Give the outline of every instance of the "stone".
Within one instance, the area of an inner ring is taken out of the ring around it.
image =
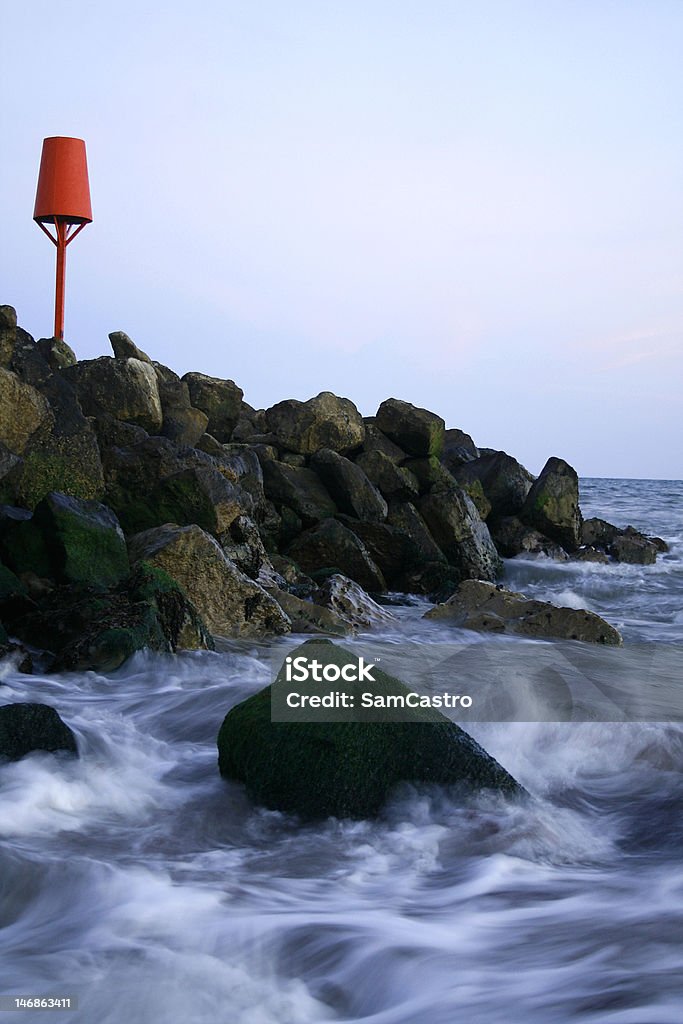
[[[205,434],[209,419],[205,413],[191,406],[188,385],[182,381],[166,381],[158,380],[158,386],[163,418],[161,434],[166,437],[183,445],[195,446],[201,437]]]
[[[266,497],[272,501],[279,511],[283,505],[292,510],[301,520],[307,526],[333,516],[337,510],[335,502],[327,489],[313,470],[307,468],[293,467],[274,460],[264,460],[262,464],[264,489]]]
[[[17,317],[16,310],[11,305],[0,305],[0,368],[9,368],[11,364],[13,356],[16,338],[17,324]]]
[[[629,526],[618,533],[609,546],[609,552],[617,561],[632,564],[648,565],[655,564],[658,550],[656,544],[640,532]]]
[[[493,520],[490,526],[490,531],[498,552],[504,557],[512,558],[520,554],[544,555],[557,561],[566,561],[569,557],[562,547],[533,528],[525,524],[516,516],[507,516]]]
[[[55,709],[40,703],[14,703],[0,707],[0,757],[15,761],[34,751],[43,751],[52,753],[65,752],[78,756],[78,750],[75,737],[72,731],[63,721]]]
[[[419,487],[417,479],[409,469],[397,465],[391,457],[379,449],[373,449],[361,453],[356,459],[356,465],[361,468],[365,475],[387,501],[410,501],[416,499],[419,493]]]
[[[120,359],[125,359],[132,358],[147,363],[152,363],[150,357],[135,344],[124,331],[109,332],[109,338],[115,358]]]
[[[445,430],[443,451],[441,456],[444,466],[450,471],[463,464],[479,458],[480,453],[471,436],[460,429],[452,428]]]
[[[188,386],[192,405],[206,414],[208,418],[207,431],[222,443],[229,442],[240,415],[243,392],[233,381],[212,377],[201,373],[191,372],[184,375],[182,379]]]
[[[365,435],[362,446],[362,451],[365,453],[376,451],[380,451],[395,463],[400,463],[406,459],[406,453],[377,428],[374,417],[364,417],[365,431]]]
[[[36,345],[39,352],[45,360],[50,369],[54,372],[58,371],[66,367],[74,365],[77,361],[75,354],[69,345],[61,338],[47,338],[39,339]]]
[[[576,550],[582,542],[582,518],[579,506],[579,487],[577,472],[562,459],[551,457],[530,489],[520,514],[520,519],[539,530],[542,534],[556,541],[568,552]]]
[[[597,517],[593,517],[582,521],[581,540],[582,544],[604,549],[607,549],[619,532],[619,528],[610,523]]]
[[[2,545],[4,558],[15,573],[29,572],[63,583],[91,584],[106,587],[118,583],[129,574],[129,566],[126,545],[118,520],[110,509],[96,501],[89,501],[54,492],[47,495],[38,505],[32,518],[18,523],[3,539]]]
[[[401,589],[401,582],[405,569],[419,560],[419,555],[411,543],[411,539],[395,527],[385,523],[363,522],[341,514],[337,518],[360,539],[367,549],[372,559],[379,568],[389,589]]]
[[[366,629],[395,623],[396,617],[376,602],[354,581],[340,574],[334,574],[324,581],[313,597],[314,603],[332,611],[352,629]]]
[[[425,494],[435,488],[449,488],[455,485],[455,480],[437,457],[431,455],[430,457],[414,458],[408,459],[403,462],[403,467],[411,473],[417,481],[420,494]]]
[[[49,404],[42,394],[30,385],[23,382],[14,372],[0,367],[0,440],[14,455],[22,455],[28,446],[30,440],[40,431],[49,430],[54,420]]]
[[[213,457],[222,457],[225,453],[224,446],[209,433],[205,433],[197,440],[195,447]]]
[[[617,630],[595,613],[580,609],[561,608],[546,602],[528,599],[524,595],[478,580],[468,580],[461,583],[455,593],[444,603],[436,606],[426,613],[424,617],[431,620],[446,621],[460,628],[533,637],[572,640],[618,646],[622,644],[622,638]]]
[[[577,561],[604,564],[608,564],[610,560],[604,551],[589,545],[583,546],[573,553],[572,560]]]
[[[451,467],[457,481],[464,489],[478,480],[490,505],[493,517],[504,517],[519,514],[534,481],[533,476],[515,459],[503,451],[493,451],[480,454],[476,459]]]
[[[492,506],[485,493],[480,480],[474,479],[469,482],[465,482],[461,484],[462,489],[467,493],[474,503],[481,518],[486,521],[490,515],[492,510]]]
[[[11,361],[8,368],[13,372],[25,383],[39,389],[51,375],[52,371],[46,360],[41,353],[36,342],[30,334],[18,325],[15,332],[15,338]]]
[[[350,400],[338,397],[330,392],[322,392],[317,396],[305,402],[292,399],[281,402],[265,411],[265,420],[268,430],[277,437],[280,446],[287,450],[304,455],[309,455],[324,448],[343,454],[360,447],[365,437],[365,426],[362,418],[356,407]]]
[[[311,457],[310,467],[322,481],[339,510],[366,522],[380,522],[385,519],[388,511],[387,503],[365,474],[360,466],[330,449],[321,449]]]
[[[337,520],[329,518],[299,535],[289,547],[286,553],[306,573],[311,575],[324,569],[338,572],[353,579],[369,592],[383,592],[386,588],[386,582],[380,570],[373,560],[364,544],[354,533]]]
[[[219,471],[229,481],[238,486],[241,491],[250,495],[253,501],[254,514],[259,523],[265,514],[266,498],[264,488],[264,478],[258,454],[247,445],[231,443],[224,445],[222,454],[216,457],[216,465]]]
[[[128,448],[147,440],[150,436],[143,428],[135,424],[119,420],[107,413],[103,414],[91,420],[101,449],[116,448]]]
[[[404,401],[392,398],[383,402],[378,409],[375,422],[377,428],[409,455],[418,457],[441,456],[443,449],[445,429],[445,423],[442,418],[433,413]]]
[[[225,555],[216,540],[198,526],[192,525],[181,527],[168,524],[146,531],[131,538],[129,544],[131,562],[145,562],[162,569],[181,586],[213,635],[261,638],[268,634],[282,634],[290,631],[291,623],[272,596],[238,569]]]
[[[256,524],[249,516],[241,514],[232,521],[227,532],[222,535],[220,541],[223,552],[237,567],[241,572],[265,586],[267,582],[272,583],[271,576],[274,572]]]
[[[343,637],[353,632],[353,627],[332,609],[302,598],[285,590],[274,588],[269,590],[291,622],[292,632],[302,634],[326,635]]]
[[[434,490],[420,500],[419,510],[439,548],[444,552],[449,563],[458,569],[461,579],[472,579],[495,580],[501,570],[502,565],[487,526],[481,519],[474,504],[466,493],[454,485],[448,488]]]
[[[119,359],[104,356],[94,359],[81,361],[61,371],[63,376],[75,387],[84,415],[96,417],[107,412],[116,419],[136,423],[152,434],[157,433],[162,425],[163,417],[155,368],[148,362],[135,358]]]
[[[232,708],[225,717],[217,739],[220,775],[244,783],[248,796],[258,804],[311,819],[331,817],[364,819],[377,815],[398,782],[410,782],[488,788],[514,796],[524,792],[514,779],[461,728],[435,710],[419,709],[410,712],[367,710],[365,720],[332,722],[314,714],[311,721],[271,721],[271,693],[284,685],[282,669],[275,683]],[[330,642],[310,641],[289,654],[293,657],[308,656],[339,667],[357,663],[357,656]],[[372,690],[379,695],[404,696],[410,691],[404,683],[376,668]],[[349,683],[344,688],[355,693],[359,686]],[[367,690],[370,684],[365,682],[360,687]]]
[[[390,504],[387,520],[387,524],[408,539],[410,545],[415,552],[413,560],[416,563],[447,562],[446,556],[434,539],[425,521],[412,502],[398,502]]]

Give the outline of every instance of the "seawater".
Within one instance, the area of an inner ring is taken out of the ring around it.
[[[77,734],[82,757],[75,762],[38,754],[0,768],[0,993],[12,995],[70,995],[79,999],[78,1011],[23,1011],[7,1020],[56,1020],[94,1024],[306,1024],[325,1021],[371,1024],[564,1024],[679,1024],[683,1017],[683,794],[683,728],[672,722],[473,723],[467,727],[530,791],[528,805],[484,795],[458,801],[444,789],[402,788],[377,821],[308,823],[251,806],[240,786],[220,780],[216,766],[215,735],[228,708],[270,681],[271,650],[231,643],[222,653],[138,654],[116,673],[24,677],[7,662],[0,668],[0,701],[39,700],[55,706]],[[626,643],[680,644],[683,639],[683,482],[590,480],[581,482],[583,511],[666,538],[671,550],[650,567],[549,562],[546,558],[507,561],[505,584],[558,604],[593,608],[622,630]],[[421,620],[425,603],[397,610],[398,622],[384,633],[388,642],[434,643],[439,636]]]

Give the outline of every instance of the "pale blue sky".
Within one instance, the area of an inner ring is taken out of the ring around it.
[[[582,475],[683,477],[681,382],[683,378],[683,2],[676,0],[544,0],[280,2],[50,2],[2,3],[2,236],[0,301],[16,305],[22,325],[38,338],[52,332],[54,250],[31,220],[42,138],[59,134],[83,137],[88,148],[94,221],[69,248],[66,336],[81,359],[110,352],[107,333],[122,328],[153,356],[181,372],[192,369],[235,379],[256,407],[329,389],[352,398],[366,415],[391,394],[433,409],[485,446],[505,448],[537,473],[549,455],[565,456]]]

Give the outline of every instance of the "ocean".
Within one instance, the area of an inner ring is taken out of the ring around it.
[[[37,753],[0,769],[0,991],[5,998],[47,996],[71,999],[71,1010],[22,1010],[15,1019],[107,1024],[458,1024],[679,1024],[683,1017],[683,723],[662,701],[640,721],[474,722],[466,728],[527,788],[531,799],[513,803],[492,795],[457,797],[442,789],[402,787],[377,821],[328,821],[312,825],[252,806],[240,786],[219,778],[215,737],[227,709],[270,681],[271,648],[228,642],[220,653],[138,654],[115,674],[20,675],[6,662],[0,669],[0,702],[41,701],[54,706],[77,734],[81,756],[76,762]],[[595,610],[622,631],[626,647],[656,649],[670,659],[669,687],[683,686],[676,673],[683,636],[683,481],[583,480],[582,512],[663,537],[671,547],[653,566],[556,563],[540,557],[506,561],[504,585],[558,604]],[[424,623],[425,601],[400,608],[385,640],[422,645],[451,641],[456,629]]]

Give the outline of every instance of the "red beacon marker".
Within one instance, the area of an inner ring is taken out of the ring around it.
[[[66,247],[92,218],[85,144],[84,140],[68,137],[44,138],[33,218],[57,248],[54,338],[64,338],[65,273],[66,269]],[[52,234],[45,225],[53,225],[56,235]]]

